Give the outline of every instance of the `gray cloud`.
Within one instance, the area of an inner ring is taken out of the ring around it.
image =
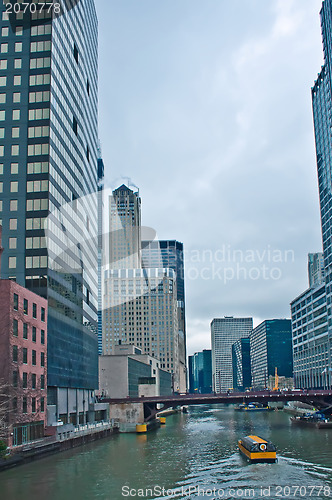
[[[261,251],[267,248],[294,251],[294,261],[280,263],[281,279],[234,279],[226,283],[219,279],[187,279],[188,352],[208,347],[210,342],[209,324],[212,318],[229,314],[254,316],[256,324],[260,319],[289,316],[289,302],[307,286],[306,269],[307,252],[321,250],[320,227],[310,89],[322,63],[322,51],[319,20],[320,0],[206,0],[171,0],[160,2],[152,0],[128,0],[121,2],[97,0],[100,24],[100,133],[108,185],[121,176],[129,177],[139,186],[142,199],[143,224],[155,228],[160,238],[175,238],[183,242],[188,252],[210,250],[213,254],[225,244],[243,252],[249,249]],[[187,271],[194,264],[188,260]]]

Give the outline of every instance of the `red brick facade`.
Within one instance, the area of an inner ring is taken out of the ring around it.
[[[9,403],[7,441],[9,446],[16,446],[43,436],[47,417],[47,300],[33,293],[10,280],[0,280],[0,384],[4,383],[8,387]]]

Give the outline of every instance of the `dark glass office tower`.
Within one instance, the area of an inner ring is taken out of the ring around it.
[[[98,370],[97,325],[98,280],[97,209],[98,172],[97,107],[97,19],[93,0],[80,0],[76,2],[61,2],[64,8],[63,14],[55,18],[45,10],[35,14],[25,13],[11,14],[9,19],[5,11],[5,6],[1,3],[0,90],[0,183],[4,251],[1,277],[12,279],[48,299],[48,372],[49,402],[54,410],[54,417],[65,421],[86,420],[90,391],[97,387]]]
[[[212,365],[211,350],[203,350],[202,352],[198,352],[188,358],[189,374],[189,393],[196,393],[207,394],[212,392]]]
[[[331,131],[332,115],[332,104],[331,100],[332,92],[332,77],[331,73],[332,67],[332,0],[325,0],[322,5],[321,14],[321,20],[324,56],[324,65],[312,89],[312,95],[316,150],[319,190],[324,260],[328,327],[317,341],[317,349],[314,355],[326,360],[325,373],[327,380],[326,386],[331,387],[332,383],[331,375],[332,365],[331,361],[332,335],[332,311],[331,307],[332,299],[332,219],[332,135]],[[303,362],[307,364],[308,360],[304,358],[305,353],[297,349],[293,358],[303,358]],[[319,321],[319,316],[314,321]]]
[[[289,378],[293,377],[292,335],[291,321],[287,319],[273,319],[264,321],[250,332],[250,350],[251,370],[252,386],[257,389],[263,389],[268,386],[269,378],[275,375],[276,368],[278,376]]]

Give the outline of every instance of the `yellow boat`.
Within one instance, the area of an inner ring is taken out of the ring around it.
[[[276,448],[271,442],[264,439],[258,436],[250,435],[243,438],[238,441],[238,446],[241,453],[252,463],[263,462],[273,463],[277,462],[276,452]]]

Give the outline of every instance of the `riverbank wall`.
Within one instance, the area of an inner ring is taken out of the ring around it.
[[[34,461],[56,453],[69,450],[95,441],[113,436],[119,433],[119,430],[117,426],[110,426],[96,430],[78,433],[78,435],[70,437],[66,439],[59,440],[55,438],[46,438],[39,441],[30,443],[12,450],[10,455],[0,459],[0,472],[4,470]]]

